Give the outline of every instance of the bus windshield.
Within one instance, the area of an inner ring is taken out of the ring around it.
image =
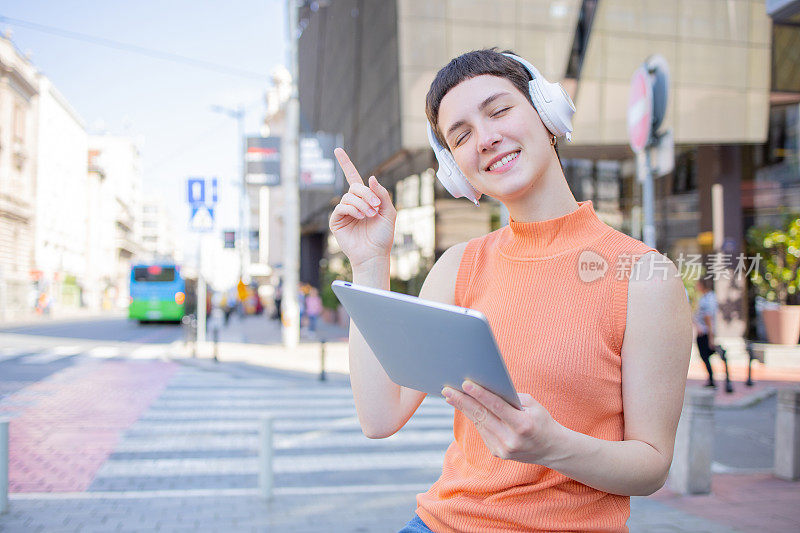
[[[135,282],[171,282],[175,280],[175,267],[153,265],[149,266],[134,267],[133,272],[133,277]]]

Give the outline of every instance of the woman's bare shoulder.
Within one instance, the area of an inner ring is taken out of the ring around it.
[[[447,249],[436,262],[426,278],[420,293],[420,297],[426,299],[453,305],[454,303],[456,279],[463,255],[468,243],[462,242]]]

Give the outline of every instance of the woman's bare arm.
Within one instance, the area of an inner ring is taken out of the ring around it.
[[[627,320],[622,350],[622,389],[625,429],[623,441],[611,441],[589,436],[570,429],[556,422],[545,408],[528,394],[519,394],[523,409],[519,411],[494,394],[474,383],[466,382],[462,385],[463,392],[447,387],[442,391],[448,401],[472,421],[492,454],[499,458],[544,465],[595,489],[621,495],[650,495],[664,485],[671,463],[676,430],[682,406],[691,345],[690,311],[681,280],[677,276],[675,266],[669,263],[666,279],[641,276],[629,281]],[[639,263],[643,272],[648,272],[650,261],[666,259],[646,256]]]
[[[561,430],[558,456],[546,462],[547,466],[589,486],[610,493],[625,495],[650,495],[664,485],[671,465],[677,426],[682,408],[692,340],[691,313],[682,282],[673,264],[659,254],[652,253],[644,256],[639,262],[641,275],[633,276],[629,283],[627,320],[622,351],[622,388],[625,430],[623,441],[608,441],[591,437],[565,428]],[[666,280],[662,274],[646,275],[652,261],[664,261],[668,263]]]
[[[397,385],[391,381],[353,322],[350,325],[349,352],[350,378],[360,424],[365,435],[370,438],[385,438],[395,433],[404,426],[425,398],[425,393]],[[447,250],[435,264],[426,278],[420,293],[421,298],[449,304],[454,304],[455,279],[466,243],[462,243]],[[353,268],[353,283],[383,289],[389,289],[389,260],[375,262]]]

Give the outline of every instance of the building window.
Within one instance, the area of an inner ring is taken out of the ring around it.
[[[585,56],[591,32],[593,19],[596,8],[597,0],[583,0],[578,17],[578,22],[576,27],[566,72],[566,78],[579,79],[583,60]]]
[[[672,187],[672,194],[680,194],[690,192],[697,189],[697,149],[692,149],[677,155],[675,163],[674,176]]]
[[[779,92],[800,92],[800,24],[782,24],[774,23],[773,28],[772,51],[772,90]]]
[[[14,141],[22,143],[24,141],[25,133],[25,123],[26,115],[24,106],[18,103],[14,107],[13,129]]]

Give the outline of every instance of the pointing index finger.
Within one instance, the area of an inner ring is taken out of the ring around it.
[[[334,149],[334,154],[339,164],[343,171],[348,184],[358,183],[363,184],[363,180],[347,154],[340,146]]]

